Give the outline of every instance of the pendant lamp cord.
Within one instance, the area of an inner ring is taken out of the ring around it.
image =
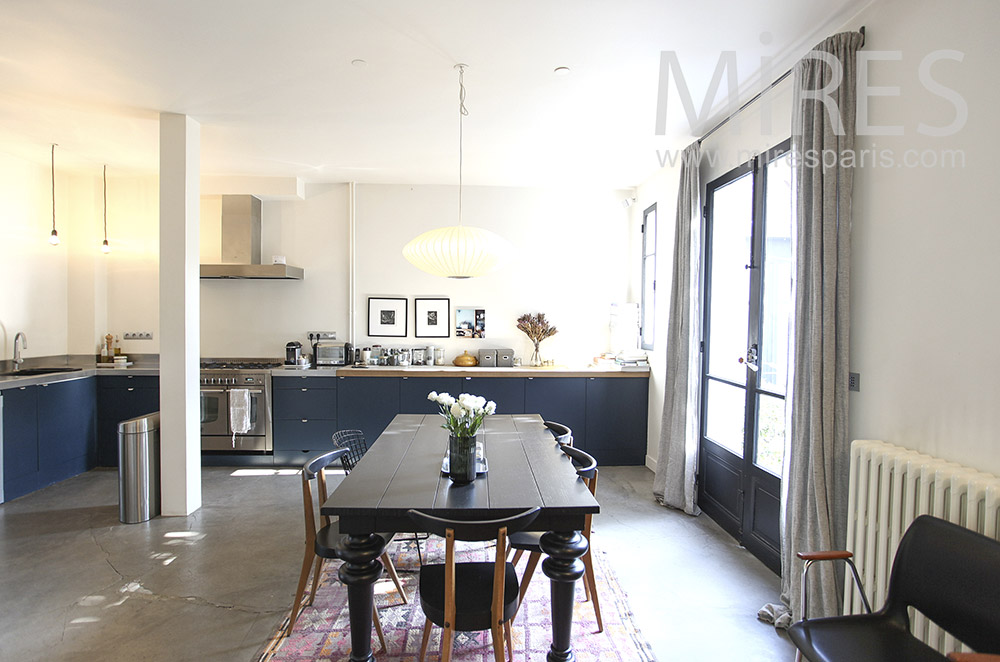
[[[107,242],[107,195],[106,172],[106,165],[104,165],[103,170],[103,185],[104,207],[104,216],[103,220],[104,226],[104,239],[105,245]]]
[[[463,118],[468,115],[468,111],[465,105],[466,91],[464,85],[464,65],[458,65],[459,77],[460,124],[459,139],[460,137],[459,152],[459,225],[462,226],[462,198],[463,176]]]
[[[51,151],[51,166],[52,198],[52,229],[54,233],[56,229],[55,199],[55,186],[54,163],[54,151],[57,144],[52,144]]]

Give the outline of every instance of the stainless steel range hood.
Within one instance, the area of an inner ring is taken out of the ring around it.
[[[280,264],[261,264],[261,200],[251,195],[222,195],[221,233],[221,264],[201,264],[199,276],[203,279],[246,279],[301,280],[304,276],[303,268]]]

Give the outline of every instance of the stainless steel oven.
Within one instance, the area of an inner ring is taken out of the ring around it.
[[[266,369],[272,365],[255,363],[253,369],[246,368],[240,363],[203,363],[201,374],[201,442],[202,452],[257,454],[273,453],[271,410],[270,404],[271,394],[270,376]],[[244,434],[234,435],[230,418],[230,393],[237,389],[244,389],[248,391],[250,407],[250,429]]]

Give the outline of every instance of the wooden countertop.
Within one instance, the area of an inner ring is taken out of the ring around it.
[[[427,366],[393,367],[383,366],[356,367],[351,366],[335,369],[336,375],[346,377],[513,377],[521,378],[572,377],[606,377],[649,378],[650,371],[622,370],[616,367],[575,367],[557,366],[535,367],[487,367]],[[282,373],[275,370],[271,375],[288,374],[300,374],[304,376],[310,374],[330,373],[327,368],[309,371],[289,371]]]

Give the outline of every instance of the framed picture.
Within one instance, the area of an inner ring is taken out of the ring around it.
[[[415,298],[415,336],[419,338],[447,338],[450,334],[450,300],[446,298]]]
[[[368,337],[407,337],[407,316],[408,300],[404,298],[390,298],[368,297]]]
[[[466,308],[456,308],[455,337],[476,338],[485,338],[485,309],[468,307]]]

